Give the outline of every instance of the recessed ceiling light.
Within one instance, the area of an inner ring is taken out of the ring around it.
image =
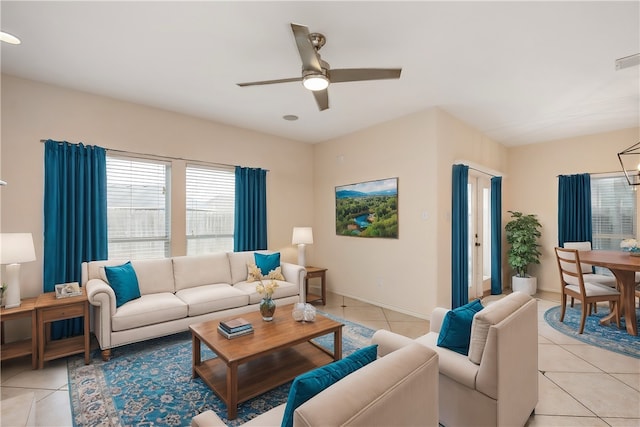
[[[2,41],[11,44],[17,45],[21,43],[20,39],[13,35],[5,32],[4,31],[0,31],[0,41]]]
[[[285,115],[284,114],[283,119],[289,121],[294,121],[298,120],[298,116],[294,115]]]

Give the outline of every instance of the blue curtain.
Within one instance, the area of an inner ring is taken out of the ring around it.
[[[558,204],[558,246],[563,247],[565,242],[584,241],[592,242],[592,220],[591,197],[590,175],[587,173],[584,174],[566,175],[559,175]]]
[[[468,166],[464,165],[453,165],[452,178],[452,279],[452,308],[456,308],[468,303],[468,214]]]
[[[81,282],[81,262],[108,259],[106,187],[106,154],[104,148],[46,140],[45,145],[44,169],[45,173],[44,187],[44,251],[43,284],[44,292],[54,291],[55,284],[70,282]],[[80,318],[65,321],[53,322],[50,338],[57,339],[82,334],[84,326]]]
[[[493,177],[491,180],[491,252],[492,256],[491,263],[491,295],[498,295],[502,293],[502,224],[501,183],[502,177]]]
[[[234,251],[260,250],[267,249],[267,223],[266,190],[266,170],[258,168],[245,168],[236,166],[235,171],[235,220],[234,243]]]

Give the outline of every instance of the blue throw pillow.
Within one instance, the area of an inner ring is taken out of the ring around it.
[[[464,355],[468,355],[472,323],[474,314],[480,311],[483,307],[479,299],[465,305],[449,311],[445,316],[443,320],[438,339],[437,346],[446,348]]]
[[[268,275],[270,271],[274,270],[278,267],[280,267],[280,254],[281,253],[277,252],[272,254],[268,254],[254,253],[254,257],[256,265],[261,271],[262,275],[264,276]]]
[[[291,386],[281,426],[284,427],[292,427],[294,411],[301,405],[322,391],[351,373],[377,359],[377,344],[360,349],[343,359],[321,367],[296,377]]]
[[[127,302],[140,297],[141,296],[137,276],[131,262],[128,262],[119,266],[105,266],[105,271],[109,284],[113,289],[116,296],[116,307],[120,307]]]

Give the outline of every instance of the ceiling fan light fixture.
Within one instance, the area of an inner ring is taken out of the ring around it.
[[[9,33],[2,31],[0,31],[0,41],[15,45],[21,44],[21,40],[17,37]]]
[[[326,89],[329,85],[329,80],[325,75],[321,74],[308,74],[303,77],[303,84],[306,89],[313,91],[318,91]]]

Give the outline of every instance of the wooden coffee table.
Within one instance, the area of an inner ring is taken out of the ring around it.
[[[191,325],[192,339],[192,378],[200,377],[227,405],[227,418],[231,420],[237,418],[237,405],[289,381],[303,373],[342,358],[342,324],[318,314],[314,322],[295,322],[292,317],[293,305],[277,307],[273,321],[267,322],[263,321],[259,311]],[[253,334],[230,339],[223,337],[217,330],[220,320],[230,319],[240,316],[252,323],[254,330]],[[309,340],[330,333],[334,333],[334,352]],[[201,342],[210,348],[219,357],[207,360],[201,360]]]

